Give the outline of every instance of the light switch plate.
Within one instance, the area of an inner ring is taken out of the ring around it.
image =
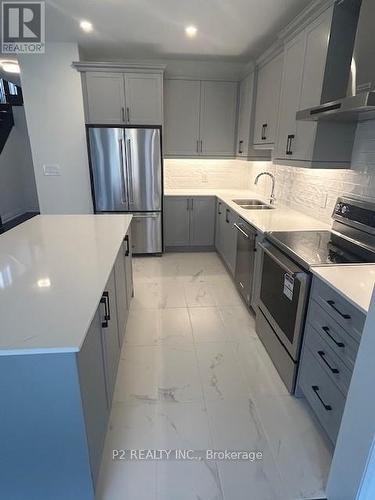
[[[43,165],[43,171],[45,176],[60,176],[61,174],[61,172],[60,165],[56,164],[49,164],[47,165]]]

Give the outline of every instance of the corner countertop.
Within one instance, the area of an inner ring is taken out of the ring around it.
[[[341,295],[364,313],[367,314],[373,293],[375,282],[375,265],[371,264],[363,265],[350,265],[319,267],[314,267],[311,269],[312,273],[338,292]]]
[[[130,215],[48,215],[36,217],[0,236],[0,314],[1,318],[0,341],[0,355],[10,355],[73,352],[79,351],[98,306],[103,291],[123,240],[132,219]]]
[[[289,231],[312,230],[330,230],[329,225],[286,206],[276,203],[275,209],[267,210],[247,210],[243,209],[232,200],[238,198],[252,198],[264,200],[262,196],[249,190],[233,190],[211,189],[193,188],[191,189],[165,189],[164,196],[215,196],[225,203],[246,221],[260,232],[265,233],[273,231]]]

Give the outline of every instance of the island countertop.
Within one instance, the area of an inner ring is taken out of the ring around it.
[[[73,352],[79,351],[98,306],[103,291],[123,240],[130,226],[131,215],[46,215],[38,216],[0,236],[0,313],[1,317],[0,340],[0,355],[10,355]]]

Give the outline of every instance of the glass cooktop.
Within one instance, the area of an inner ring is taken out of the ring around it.
[[[268,239],[285,252],[305,267],[316,266],[339,264],[350,264],[371,263],[375,262],[375,249],[366,248],[355,242],[347,239],[334,232],[328,231],[297,231],[295,232],[273,232],[268,235]]]

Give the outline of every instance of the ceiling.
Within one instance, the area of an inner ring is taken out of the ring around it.
[[[82,59],[96,59],[109,60],[130,58],[203,59],[221,59],[244,62],[258,55],[275,39],[277,33],[312,0],[78,0],[46,0],[46,41],[75,41],[79,43]],[[83,18],[93,22],[94,31],[89,34],[82,33],[78,24]],[[197,37],[190,39],[185,35],[184,28],[191,23],[198,27]]]

